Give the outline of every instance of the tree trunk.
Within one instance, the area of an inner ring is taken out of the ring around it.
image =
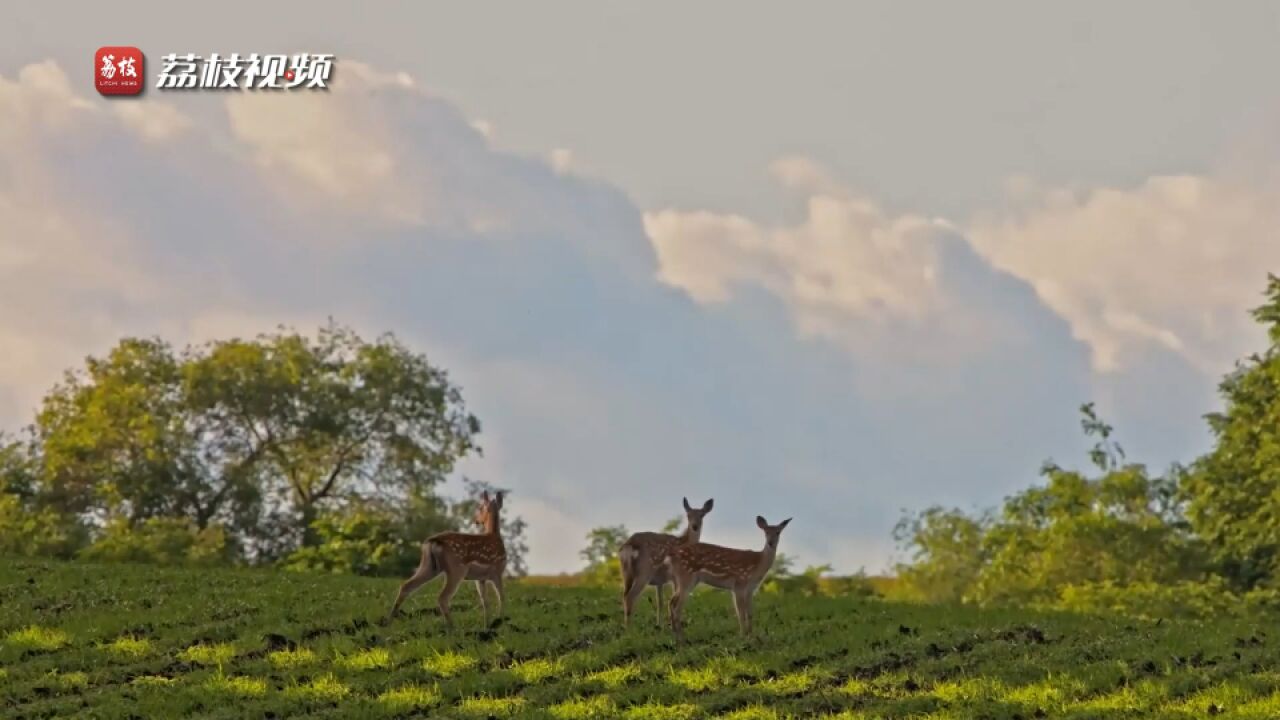
[[[320,537],[313,525],[318,513],[314,503],[310,501],[304,501],[300,508],[300,514],[299,521],[302,531],[302,547],[314,547],[320,545]]]

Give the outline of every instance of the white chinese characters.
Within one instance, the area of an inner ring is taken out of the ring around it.
[[[99,69],[100,75],[104,78],[109,80],[114,78],[117,72],[117,67],[122,78],[137,78],[137,72],[134,66],[135,58],[131,57],[126,57],[116,63],[112,54],[108,54],[102,57],[102,65]]]
[[[243,57],[237,53],[224,57],[214,52],[206,58],[191,53],[180,55],[172,53],[163,57],[163,66],[156,85],[162,89],[291,89],[302,87],[309,89],[326,89],[333,65],[333,55],[303,53],[290,56],[279,54],[260,55],[256,53]]]

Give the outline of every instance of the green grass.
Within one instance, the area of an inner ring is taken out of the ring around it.
[[[506,623],[494,630],[482,628],[473,588],[465,588],[455,602],[456,630],[447,632],[433,608],[439,580],[410,600],[401,619],[382,625],[398,581],[243,570],[193,571],[122,565],[66,564],[18,560],[0,563],[0,717],[201,718],[365,717],[548,718],[993,718],[1280,718],[1280,651],[1263,620],[1179,623],[1041,612],[928,607],[868,600],[761,596],[757,601],[757,638],[741,640],[725,594],[695,595],[689,608],[688,646],[680,650],[642,611],[638,625],[624,632],[617,593],[608,590],[511,584]]]

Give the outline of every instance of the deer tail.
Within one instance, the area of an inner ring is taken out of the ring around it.
[[[444,567],[439,555],[443,552],[443,547],[438,543],[429,539],[424,544],[424,550],[422,560],[422,568],[428,576],[433,577]]]
[[[618,552],[624,584],[624,594],[629,594],[635,581],[634,563],[639,554],[639,550],[629,543],[624,543]]]

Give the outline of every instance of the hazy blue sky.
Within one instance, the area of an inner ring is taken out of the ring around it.
[[[587,528],[604,523],[651,527],[678,513],[680,496],[718,499],[706,529],[711,540],[757,545],[753,515],[795,516],[783,550],[845,570],[884,567],[898,510],[934,503],[984,506],[1034,481],[1041,461],[1084,462],[1075,407],[1096,399],[1133,456],[1160,466],[1202,451],[1217,378],[1263,340],[1247,317],[1270,271],[1280,272],[1279,9],[1274,3],[742,3],[502,3],[434,4],[224,3],[192,15],[156,2],[57,7],[27,3],[5,9],[0,28],[0,427],[18,427],[60,372],[126,333],[159,333],[178,342],[265,330],[285,321],[306,330],[330,315],[370,335],[390,329],[449,367],[485,424],[486,455],[465,472],[514,488],[513,507],[529,519],[535,571],[573,569]],[[91,87],[92,52],[102,45],[139,45],[152,87],[164,53],[335,52],[332,92],[275,94],[148,91],[142,100],[104,100]]]

